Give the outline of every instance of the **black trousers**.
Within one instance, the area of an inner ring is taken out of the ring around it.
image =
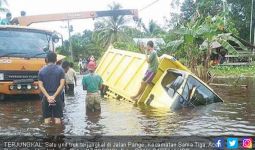
[[[60,95],[58,95],[55,100],[56,100],[56,103],[52,104],[49,104],[46,97],[44,95],[42,98],[42,106],[43,118],[62,118],[63,116],[63,100],[62,100]]]
[[[68,89],[65,85],[65,93],[69,95],[74,95],[74,84],[67,84],[69,88]]]

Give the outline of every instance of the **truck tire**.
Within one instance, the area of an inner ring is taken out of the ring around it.
[[[0,94],[0,101],[3,101],[5,99],[5,95],[4,94]]]

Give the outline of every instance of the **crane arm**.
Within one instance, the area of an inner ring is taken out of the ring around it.
[[[99,11],[87,11],[68,13],[61,13],[51,14],[39,15],[29,16],[17,17],[18,23],[22,26],[28,26],[32,24],[33,23],[45,22],[54,21],[62,21],[76,19],[82,19],[93,18],[110,16],[127,15],[131,15],[135,17],[133,18],[138,18],[138,10],[136,9],[123,9],[121,10],[117,10]]]

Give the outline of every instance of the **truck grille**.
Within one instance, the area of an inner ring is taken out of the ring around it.
[[[2,71],[0,72],[4,73],[4,81],[10,81],[24,79],[34,79],[32,80],[37,81],[38,79],[38,71]]]

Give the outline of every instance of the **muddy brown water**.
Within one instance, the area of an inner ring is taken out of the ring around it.
[[[210,135],[214,136],[227,135],[250,136],[255,134],[255,79],[251,78],[239,80],[240,84],[248,84],[248,88],[234,87],[213,87],[216,92],[224,99],[224,103],[218,103],[199,107],[192,109],[184,109],[174,112],[157,109],[146,106],[135,106],[128,102],[123,102],[116,100],[103,100],[101,104],[102,108],[101,114],[85,114],[85,92],[82,91],[79,77],[78,85],[75,89],[75,97],[66,97],[65,102],[63,125],[55,126],[42,124],[41,106],[41,102],[38,97],[33,97],[29,96],[23,97],[16,97],[0,102],[0,135],[75,135],[156,135],[201,135],[205,136]],[[231,83],[237,79],[219,79],[214,81],[219,83]]]

